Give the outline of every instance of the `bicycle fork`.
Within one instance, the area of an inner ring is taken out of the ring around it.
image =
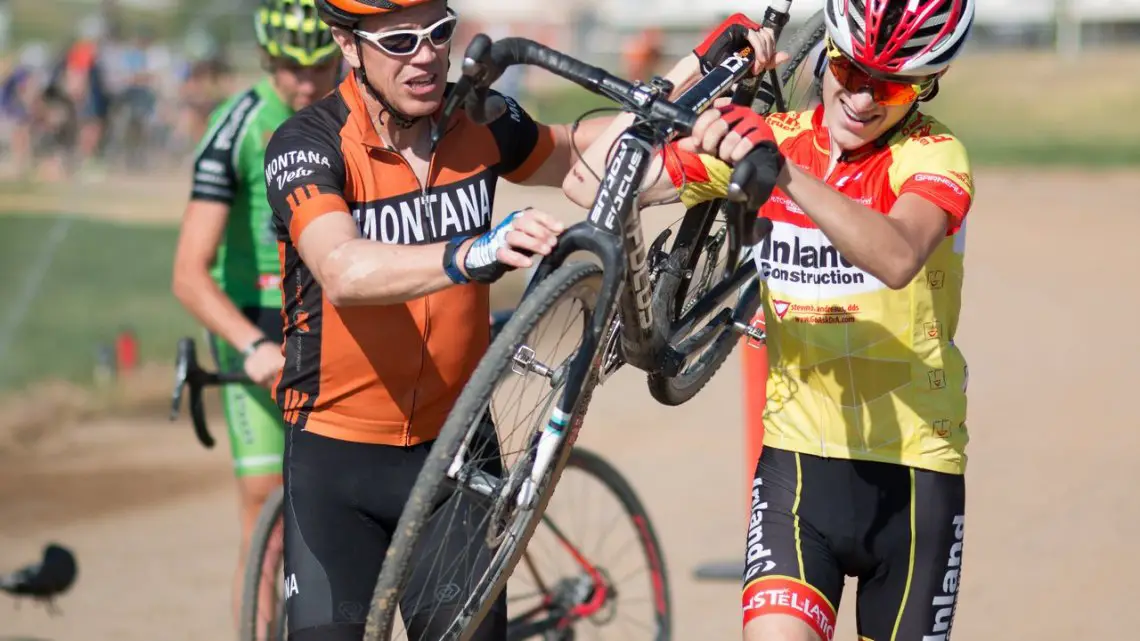
[[[528,452],[534,458],[528,475],[522,482],[516,497],[517,507],[528,509],[534,506],[538,485],[558,453],[566,435],[571,414],[555,406],[545,427],[535,435]],[[514,484],[507,483],[481,470],[467,467],[466,455],[476,430],[470,430],[448,469],[448,476],[460,483],[467,489],[487,499],[493,499],[497,491],[508,493]],[[577,353],[554,369],[536,358],[534,349],[522,344],[516,351],[511,364],[512,371],[521,376],[536,374],[548,380],[549,387],[556,390],[564,384],[567,372],[577,361]]]
[[[524,295],[528,295],[537,284],[559,267],[570,254],[580,251],[592,253],[606,266],[601,287],[578,350],[555,369],[537,359],[534,350],[525,344],[517,348],[511,362],[512,371],[519,375],[537,374],[548,379],[552,389],[563,388],[548,420],[527,451],[533,460],[516,496],[516,504],[523,509],[534,509],[542,479],[559,457],[568,435],[573,443],[581,419],[574,420],[575,408],[588,404],[593,389],[585,389],[590,376],[597,378],[602,367],[611,365],[601,363],[604,351],[600,349],[604,338],[621,326],[615,322],[627,271],[622,238],[583,221],[565,230],[554,252],[542,260]],[[497,489],[502,493],[510,492],[515,483],[505,483],[479,470],[470,470],[465,468],[465,456],[475,430],[469,430],[466,438],[448,469],[448,476],[485,498],[493,499]],[[612,366],[621,366],[619,361]]]

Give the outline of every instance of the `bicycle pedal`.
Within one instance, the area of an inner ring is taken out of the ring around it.
[[[528,346],[524,345],[520,345],[513,356],[511,366],[512,372],[520,376],[524,376],[530,373],[536,373],[546,378],[552,378],[554,373],[550,368],[536,359],[536,352]]]
[[[535,361],[535,351],[531,348],[525,345],[521,345],[516,350],[512,359],[511,368],[513,373],[524,377],[529,371],[530,365]]]
[[[759,320],[755,320],[750,324],[746,324],[738,322],[733,322],[733,328],[739,333],[745,336],[747,346],[757,349],[766,345],[766,331],[763,322]]]

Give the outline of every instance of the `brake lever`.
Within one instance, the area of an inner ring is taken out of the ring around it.
[[[175,371],[175,385],[172,397],[170,421],[176,420],[180,412],[181,400],[185,388],[189,386],[189,408],[196,437],[203,446],[209,449],[215,447],[215,440],[207,429],[203,400],[203,386],[214,381],[217,377],[202,370],[197,361],[194,339],[185,336],[178,343]]]
[[[772,223],[769,219],[760,217],[750,218],[770,197],[775,188],[778,177],[783,168],[784,158],[774,143],[766,142],[760,144],[735,166],[727,189],[726,198],[733,204],[730,219],[742,245],[751,246],[760,242],[772,229]]]
[[[454,112],[461,105],[465,106],[473,120],[480,121],[486,118],[482,108],[486,95],[486,86],[498,76],[493,73],[491,61],[493,43],[490,37],[482,33],[474,35],[465,52],[461,67],[461,75],[445,99],[440,116],[433,125],[431,133],[431,151],[435,150],[443,136]]]
[[[188,381],[191,368],[191,361],[195,359],[193,338],[185,337],[178,341],[175,368],[175,382],[172,394],[172,402],[169,420],[173,421],[177,419],[180,413],[181,403],[184,389]]]

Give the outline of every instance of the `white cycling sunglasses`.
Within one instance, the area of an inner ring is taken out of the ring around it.
[[[357,29],[353,33],[376,46],[388,54],[395,56],[411,56],[418,50],[423,39],[427,37],[432,45],[438,47],[448,43],[454,35],[457,22],[457,14],[449,7],[447,16],[435,23],[420,30],[407,29],[378,32],[369,32]]]

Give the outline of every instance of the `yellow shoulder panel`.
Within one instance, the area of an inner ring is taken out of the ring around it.
[[[898,194],[907,180],[918,174],[928,174],[942,177],[952,181],[967,192],[972,200],[974,193],[974,183],[966,149],[952,131],[936,119],[920,113],[915,121],[902,130],[892,143],[891,148],[893,159],[890,169],[890,182],[893,193]]]

